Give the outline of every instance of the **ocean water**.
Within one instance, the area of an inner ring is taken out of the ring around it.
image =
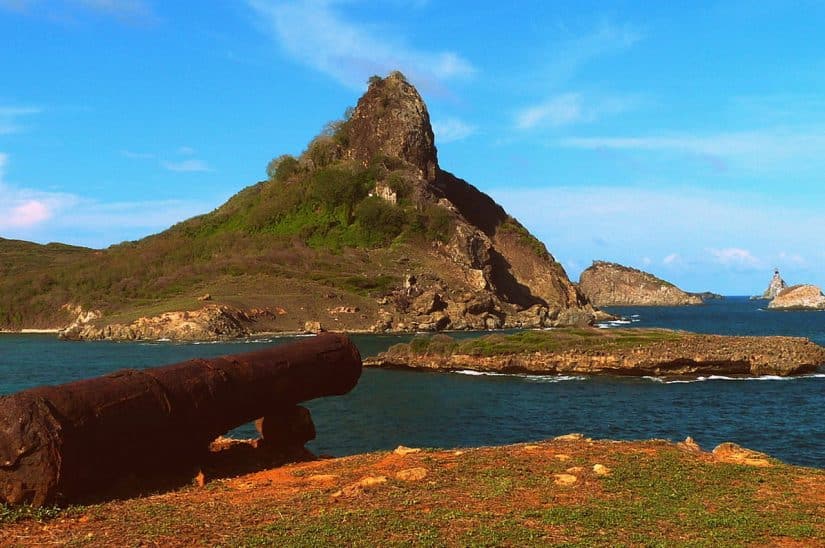
[[[816,374],[796,379],[769,378],[741,380],[713,378],[684,382],[663,382],[653,379],[558,377],[366,370],[356,388],[348,395],[308,402],[319,434],[309,448],[320,453],[344,455],[405,445],[424,447],[456,447],[525,442],[577,431],[595,438],[628,439],[664,438],[676,441],[691,436],[707,450],[726,440],[765,452],[791,463],[825,468],[825,367]],[[138,368],[202,357],[241,352],[290,341],[290,337],[256,339],[226,343],[180,344],[170,343],[64,342],[48,335],[0,335],[0,395],[38,385],[67,382],[128,367]],[[745,298],[730,298],[698,307],[676,308],[621,308],[609,309],[630,319],[619,326],[676,328],[708,333],[762,335],[775,334],[805,336],[825,346],[825,312],[764,312],[765,301],[749,301]],[[358,335],[352,337],[365,357],[410,337]],[[237,436],[251,436],[255,432],[248,424],[232,432]]]

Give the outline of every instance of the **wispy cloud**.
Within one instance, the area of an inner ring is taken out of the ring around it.
[[[752,254],[749,250],[735,247],[720,249],[709,249],[708,251],[715,262],[727,267],[763,270],[766,268],[763,262]]]
[[[600,57],[617,54],[625,51],[644,38],[643,33],[637,28],[629,24],[618,24],[612,21],[605,19],[588,32],[563,39],[560,43],[553,43],[546,60],[537,70],[542,76],[539,80],[543,85],[556,86],[564,84],[574,76],[582,67]],[[566,28],[561,31],[571,34]]]
[[[477,129],[476,126],[468,124],[457,118],[449,118],[442,120],[434,121],[432,125],[435,135],[437,143],[447,143],[462,140],[475,133]]]
[[[79,245],[102,247],[124,240],[138,238],[168,227],[177,222],[212,209],[215,204],[196,200],[160,200],[107,202],[74,194],[42,191],[13,184],[5,180],[5,169],[8,163],[8,156],[0,152],[0,229],[3,237],[42,241],[60,240]],[[65,237],[55,238],[46,234],[65,233]]]
[[[169,171],[178,172],[207,172],[212,171],[212,168],[204,161],[196,159],[187,159],[180,161],[166,161],[162,162],[162,166]]]
[[[677,253],[671,253],[663,258],[662,263],[665,265],[672,265],[677,264],[681,262],[681,256]]]
[[[398,68],[419,85],[425,87],[437,88],[446,80],[468,76],[475,72],[474,65],[454,51],[426,51],[407,45],[400,37],[393,39],[394,34],[347,19],[337,8],[340,0],[300,0],[288,1],[248,0],[248,5],[260,19],[261,28],[283,47],[285,52],[295,59],[334,78],[345,85],[362,89],[368,77],[374,74],[385,74]]]
[[[603,116],[616,114],[632,109],[637,100],[630,97],[586,97],[581,93],[564,93],[551,96],[539,104],[523,109],[517,113],[515,123],[517,129],[526,130],[538,127],[558,127],[581,123],[586,123],[595,121]]]
[[[637,151],[656,151],[696,155],[713,161],[719,166],[723,168],[732,162],[738,166],[753,169],[771,168],[782,163],[793,162],[798,164],[806,160],[820,162],[825,155],[825,132],[806,129],[795,131],[784,129],[729,132],[702,135],[682,134],[663,134],[651,136],[591,137],[571,137],[558,140],[556,144],[563,147],[595,150],[602,149]]]
[[[8,160],[8,155],[0,153],[0,230],[27,229],[38,226],[52,218],[57,211],[74,203],[75,199],[71,196],[66,194],[44,192],[23,188],[18,188],[5,182],[5,171]]]
[[[20,107],[0,106],[0,135],[6,134],[17,133],[23,129],[19,122],[20,118],[40,113],[42,109],[34,107]]]

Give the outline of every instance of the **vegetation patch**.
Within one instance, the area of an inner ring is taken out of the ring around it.
[[[560,328],[544,331],[527,330],[511,334],[494,334],[481,337],[457,341],[446,335],[418,336],[408,343],[395,345],[388,350],[388,355],[400,355],[404,354],[449,356],[456,354],[478,356],[490,356],[528,354],[539,352],[556,352],[568,350],[601,351],[647,346],[664,341],[674,341],[684,337],[683,333],[658,329],[619,329],[603,330],[592,328]]]

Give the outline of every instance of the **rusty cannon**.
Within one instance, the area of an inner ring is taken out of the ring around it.
[[[56,386],[41,386],[0,398],[0,501],[39,505],[69,501],[111,484],[119,478],[136,474],[151,474],[198,465],[214,439],[232,429],[265,416],[272,426],[281,411],[294,414],[295,404],[320,397],[347,394],[357,383],[363,368],[358,350],[345,335],[328,333],[255,352],[205,359],[195,359],[175,364],[140,370],[124,370],[103,376]]]

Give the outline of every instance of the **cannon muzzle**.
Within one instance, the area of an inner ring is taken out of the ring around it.
[[[214,439],[232,429],[263,416],[276,417],[279,409],[290,409],[298,403],[320,397],[346,394],[356,385],[361,373],[361,358],[357,349],[345,335],[328,333],[255,352],[205,359],[195,359],[175,364],[141,370],[127,370],[57,386],[42,386],[0,398],[0,501],[41,505],[73,498],[91,492],[125,476],[196,466]]]

